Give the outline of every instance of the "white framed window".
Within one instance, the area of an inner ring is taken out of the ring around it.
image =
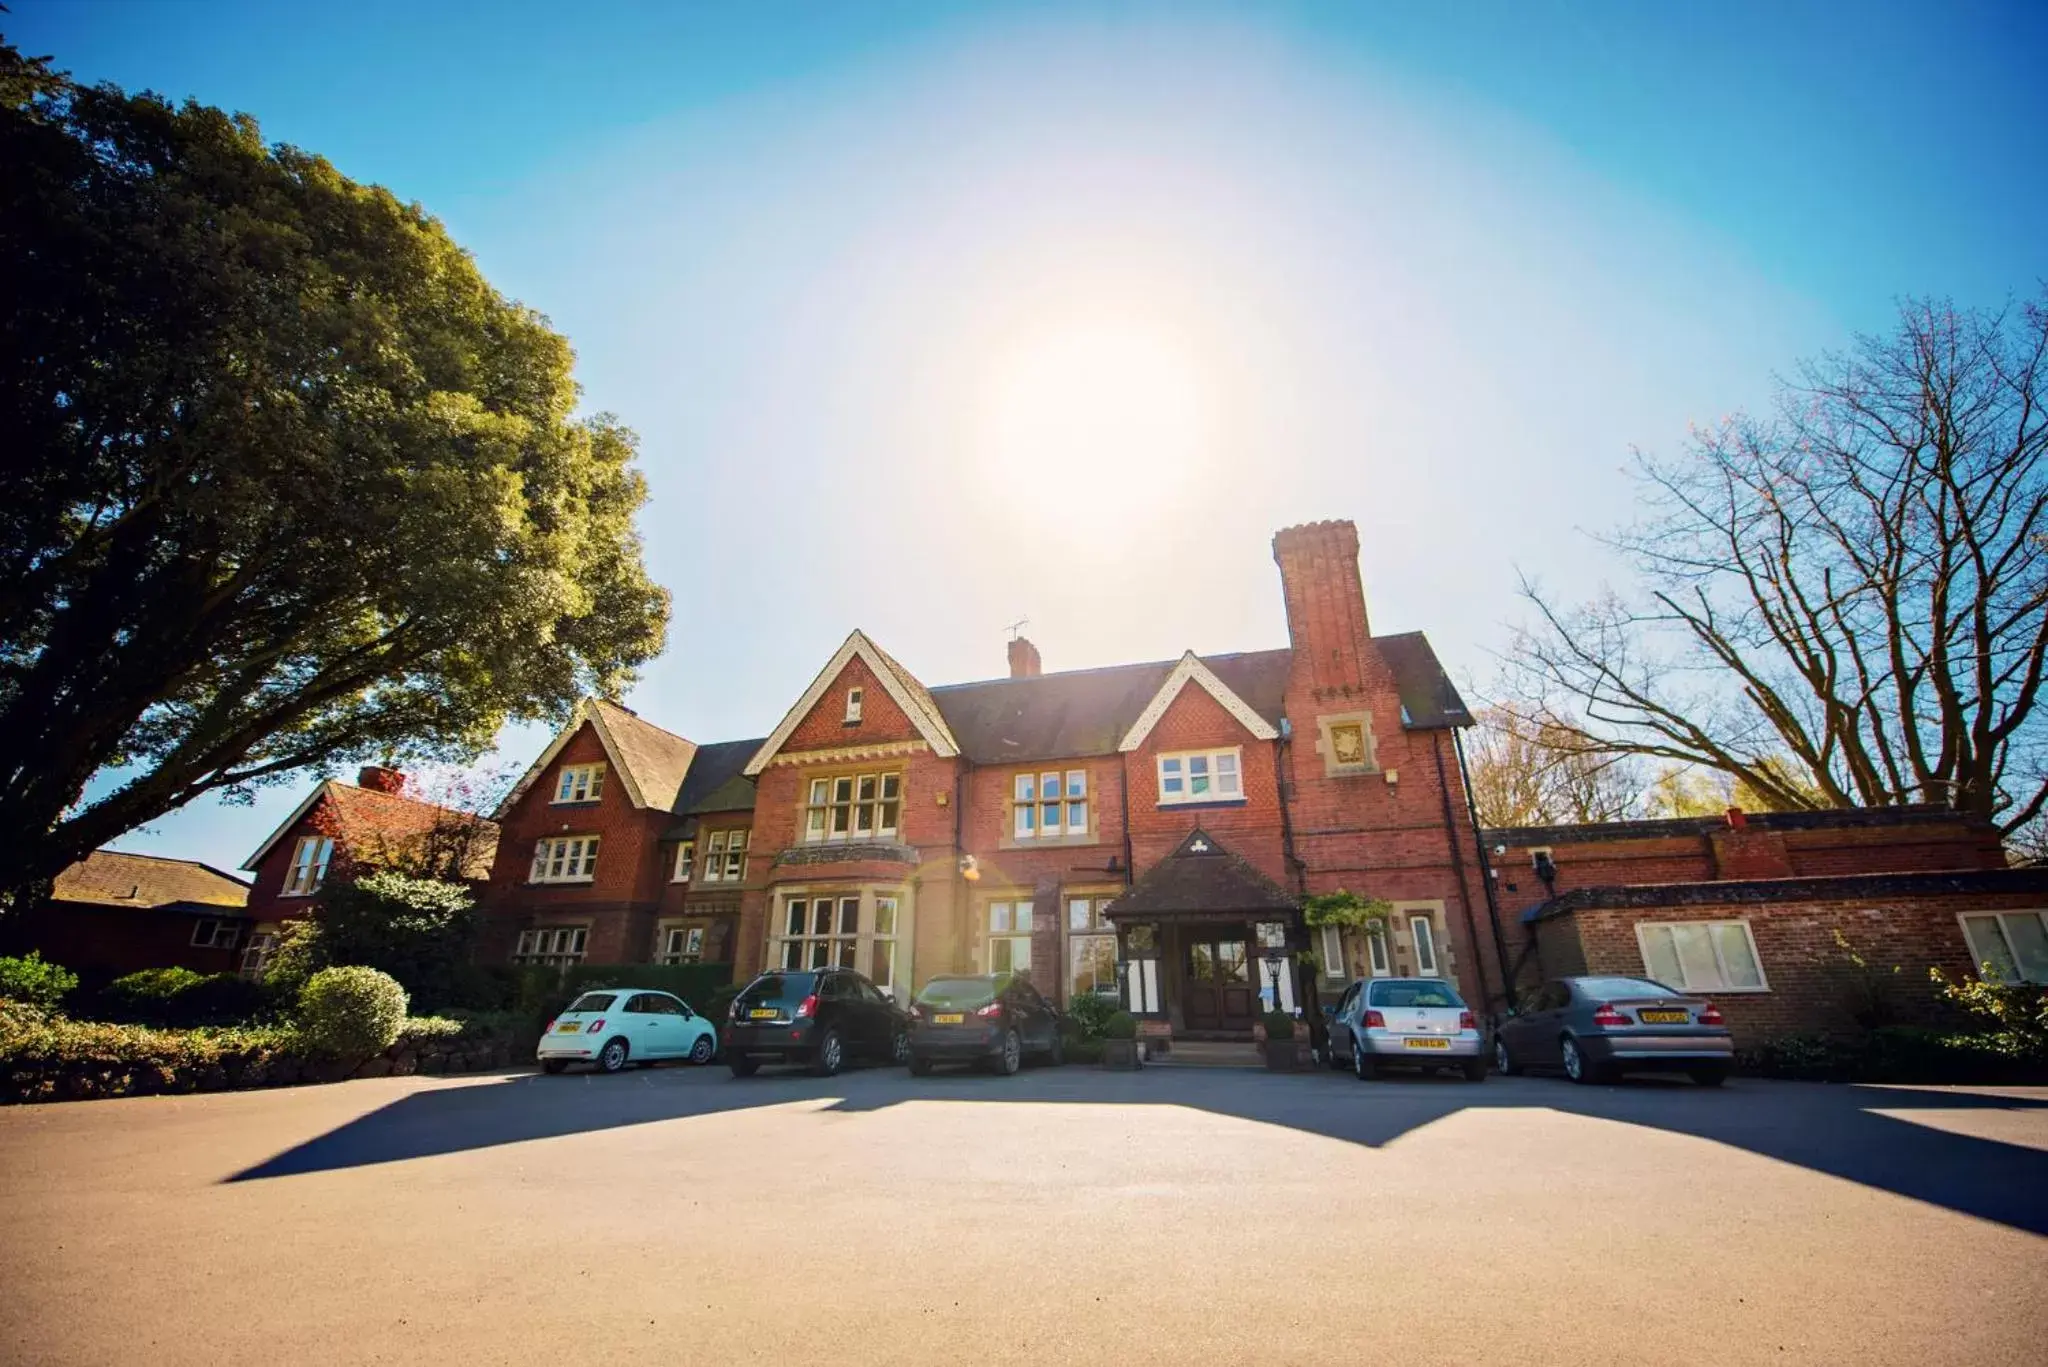
[[[541,839],[537,842],[530,877],[531,883],[568,883],[593,881],[600,837],[591,835]]]
[[[687,883],[693,877],[695,840],[685,840],[678,843],[672,881],[679,883]]]
[[[657,962],[666,965],[701,962],[703,953],[705,934],[704,927],[665,926],[658,931]]]
[[[1027,901],[989,903],[987,907],[987,972],[1027,972],[1031,966],[1031,934],[1033,922],[1033,904]]]
[[[1418,975],[1434,977],[1439,975],[1438,959],[1433,920],[1428,915],[1411,915],[1409,922],[1410,934],[1416,957]]]
[[[1112,897],[1068,897],[1068,999],[1091,994],[1113,997],[1117,991],[1117,947],[1114,929],[1102,914]]]
[[[240,924],[233,920],[199,919],[195,924],[190,942],[193,947],[232,950],[239,940]]]
[[[515,964],[566,967],[582,961],[586,952],[587,927],[577,926],[535,927],[521,932],[515,949],[514,960]]]
[[[785,901],[777,961],[784,970],[814,969],[828,967],[857,968],[861,899],[857,893],[794,896]]]
[[[885,993],[893,993],[896,985],[898,914],[898,899],[893,896],[882,895],[874,898],[873,933],[870,949],[869,979]]]
[[[1157,759],[1159,804],[1235,801],[1243,798],[1239,748],[1220,750],[1161,754]]]
[[[1323,976],[1327,978],[1340,979],[1348,978],[1348,968],[1343,949],[1342,927],[1335,925],[1323,925],[1319,932]]]
[[[272,930],[259,930],[251,934],[243,951],[238,972],[243,978],[260,981],[266,972],[269,964],[275,954],[279,941],[279,932]]]
[[[601,798],[605,767],[600,763],[564,767],[559,772],[556,792],[552,802],[557,804],[593,802]]]
[[[1975,964],[1984,981],[1997,984],[2048,983],[2048,912],[2031,911],[1962,913],[1957,916]]]
[[[334,849],[334,840],[325,836],[306,836],[297,841],[280,895],[289,896],[307,896],[317,891],[325,879]]]
[[[863,689],[855,686],[846,692],[844,719],[846,724],[855,724],[861,721],[863,708]]]
[[[894,837],[898,832],[901,809],[901,774],[894,772],[844,775],[812,779],[809,785],[804,838],[807,842],[837,841]]]
[[[1687,992],[1768,991],[1748,921],[1739,920],[1662,923],[1637,923],[1636,932],[1647,977]]]
[[[1066,836],[1085,836],[1089,830],[1089,805],[1088,778],[1085,770],[1067,770],[1016,774],[1013,779],[1012,816],[1013,837],[1018,840],[1059,838]]]
[[[1387,937],[1382,923],[1377,921],[1367,926],[1365,935],[1368,951],[1369,975],[1373,977],[1391,977],[1391,970]]]
[[[729,830],[711,832],[706,838],[706,850],[701,876],[703,882],[743,882],[746,870],[747,828],[737,828]]]

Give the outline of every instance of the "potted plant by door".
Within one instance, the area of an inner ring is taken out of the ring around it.
[[[1301,1045],[1296,1039],[1296,1023],[1291,1014],[1281,1011],[1268,1011],[1262,1018],[1265,1038],[1263,1047],[1267,1069],[1277,1071],[1295,1071],[1301,1067]]]
[[[1110,1069],[1134,1070],[1143,1065],[1137,1038],[1137,1021],[1128,1011],[1118,1011],[1105,1022],[1102,1029],[1103,1039],[1102,1067]]]

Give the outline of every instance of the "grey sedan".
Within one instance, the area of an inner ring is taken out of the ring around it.
[[[1733,1056],[1732,1039],[1719,1010],[1710,1001],[1686,995],[1654,981],[1630,977],[1590,976],[1559,979],[1545,984],[1526,1005],[1500,1020],[1495,1032],[1495,1067],[1503,1075],[1539,1068],[1558,1068],[1575,1083],[1609,1082],[1623,1072],[1653,1070],[1684,1071],[1702,1086],[1718,1086],[1727,1079]]]

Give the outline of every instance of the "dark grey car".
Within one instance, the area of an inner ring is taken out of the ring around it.
[[[1495,1033],[1495,1067],[1503,1075],[1534,1069],[1559,1069],[1575,1083],[1608,1082],[1626,1071],[1684,1071],[1702,1086],[1718,1086],[1727,1079],[1733,1056],[1732,1039],[1719,1010],[1710,1001],[1681,993],[1653,980],[1615,976],[1582,976],[1548,981],[1528,1002],[1499,1021]]]

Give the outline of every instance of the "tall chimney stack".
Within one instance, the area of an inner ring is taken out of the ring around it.
[[[1363,690],[1366,664],[1371,652],[1369,627],[1358,562],[1359,542],[1355,523],[1345,519],[1304,524],[1279,531],[1273,539],[1273,553],[1282,575],[1285,608],[1294,660],[1293,675],[1319,697],[1342,696]]]
[[[1041,657],[1037,647],[1028,639],[1018,636],[1008,641],[1008,656],[1011,678],[1036,677],[1042,673]]]

